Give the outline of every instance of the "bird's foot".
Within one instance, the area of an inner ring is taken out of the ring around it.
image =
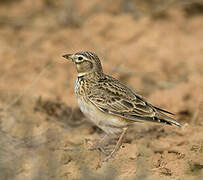
[[[110,155],[109,151],[107,150],[106,149],[103,143],[104,142],[99,141],[99,142],[94,143],[89,139],[85,139],[85,143],[88,144],[89,144],[89,146],[88,150],[93,151],[94,150],[98,150],[103,153],[103,154],[107,156]]]

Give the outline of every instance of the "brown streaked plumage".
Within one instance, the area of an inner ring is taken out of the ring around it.
[[[62,57],[73,61],[76,67],[78,73],[78,77],[75,84],[75,92],[77,96],[79,106],[82,112],[92,121],[99,127],[108,134],[113,134],[122,133],[117,144],[115,148],[107,158],[107,159],[111,157],[119,148],[121,144],[124,135],[128,127],[132,124],[136,122],[151,122],[162,123],[170,125],[175,125],[181,127],[181,125],[174,119],[165,114],[173,114],[169,112],[156,107],[152,105],[146,101],[139,95],[116,79],[103,73],[101,63],[98,57],[94,53],[90,52],[78,52],[74,54],[67,54]]]

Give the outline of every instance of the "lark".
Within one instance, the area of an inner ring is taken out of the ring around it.
[[[86,51],[84,52],[78,52],[74,54],[67,54],[63,55],[63,57],[73,62],[76,68],[78,74],[77,79],[75,85],[75,93],[77,97],[78,104],[81,110],[85,115],[89,119],[105,132],[106,134],[110,136],[119,134],[120,136],[113,150],[105,159],[106,160],[113,156],[116,151],[118,151],[122,143],[122,140],[129,126],[130,126],[138,122],[150,122],[161,123],[169,125],[173,125],[181,127],[181,124],[171,117],[165,114],[175,115],[172,113],[154,106],[148,102],[142,97],[133,90],[129,88],[118,80],[104,73],[102,67],[100,60],[97,55],[91,52]]]

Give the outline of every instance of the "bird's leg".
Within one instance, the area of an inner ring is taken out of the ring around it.
[[[118,140],[113,150],[104,160],[104,161],[108,161],[114,154],[114,153],[118,151],[122,143],[122,140],[128,128],[129,127],[125,127],[123,130],[123,131]]]
[[[100,151],[106,155],[110,155],[109,154],[104,148],[104,145],[105,141],[108,136],[106,133],[103,138],[96,144],[96,148],[100,150]]]
[[[106,151],[103,146],[104,146],[105,141],[108,136],[106,133],[99,141],[100,142],[97,142],[91,146],[90,150],[94,150],[97,149],[106,155],[109,155],[108,151],[107,153]]]

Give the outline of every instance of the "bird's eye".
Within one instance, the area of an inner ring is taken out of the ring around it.
[[[79,55],[78,60],[82,60],[83,58],[84,57],[80,56]]]

